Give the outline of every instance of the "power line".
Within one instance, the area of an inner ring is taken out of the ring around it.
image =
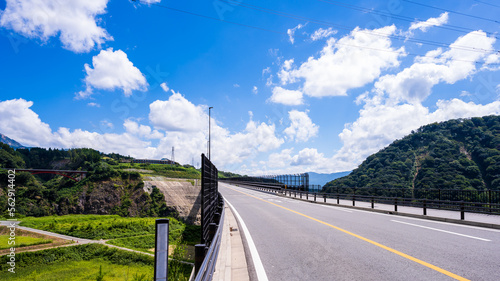
[[[204,15],[171,7],[156,3],[150,3],[143,0],[134,0],[134,2],[139,2],[142,4],[152,5],[169,10],[173,11],[203,18],[231,24],[259,30],[273,33],[288,36],[288,34],[284,32],[268,29],[240,23],[229,21],[214,17]],[[336,42],[336,45],[365,49],[373,50],[383,52],[401,54],[401,51],[398,51],[390,49],[382,49],[370,47]],[[468,62],[476,64],[486,64],[485,62],[480,62],[471,60],[451,59],[447,60],[449,61],[453,61]],[[404,54],[408,56],[420,57],[424,58],[428,56],[424,56],[417,54],[409,53]],[[295,37],[310,39],[306,36],[296,35]],[[487,64],[489,65],[498,65],[497,63]]]
[[[292,14],[270,9],[259,6],[236,2],[232,0],[219,0],[219,1],[230,4],[237,4],[242,7],[263,12],[284,17],[289,18],[306,21],[326,26],[334,27],[338,29],[341,29],[349,31],[353,30],[356,27],[342,25],[320,20],[310,18]],[[359,30],[359,32],[382,37],[387,37],[403,41],[408,41],[417,43],[421,43],[441,47],[450,47],[448,43],[439,42],[435,41],[422,39],[410,38],[403,36],[388,34],[365,30]],[[456,45],[451,48],[484,53],[489,53],[492,51],[484,49],[465,46]]]
[[[424,24],[426,24],[424,19],[417,19],[405,16],[399,15],[370,8],[363,7],[349,4],[343,2],[331,0],[318,0],[318,1],[346,8],[363,12],[364,13],[368,13],[391,17],[400,20],[409,22],[413,22],[416,20]],[[443,24],[439,26],[433,26],[437,28],[454,31],[464,33],[468,33],[476,30],[454,25]],[[499,37],[497,37],[495,32],[485,31],[484,32],[493,37],[497,39],[500,39]],[[431,24],[427,24],[427,25],[432,26]]]
[[[487,21],[498,23],[500,23],[500,21],[483,17],[473,15],[455,11],[442,8],[434,6],[421,3],[409,0],[403,0],[403,1],[417,5],[425,7],[443,11],[447,12],[464,16]]]

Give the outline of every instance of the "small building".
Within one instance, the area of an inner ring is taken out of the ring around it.
[[[171,165],[175,164],[175,162],[165,158],[161,160],[151,159],[134,159],[133,158],[132,163],[136,163],[153,164],[164,164]]]

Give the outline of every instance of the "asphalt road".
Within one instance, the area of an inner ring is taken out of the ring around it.
[[[262,263],[264,274],[253,279],[263,281],[267,275],[268,280],[438,280],[500,280],[500,230],[475,227],[431,221],[304,202],[271,194],[230,185],[219,182],[219,190],[227,201],[234,207],[246,226]],[[254,262],[254,266],[259,271],[258,262]]]

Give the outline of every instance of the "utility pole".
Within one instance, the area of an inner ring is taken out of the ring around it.
[[[208,158],[210,161],[211,157],[211,109],[214,107],[209,107],[209,133],[208,150]]]

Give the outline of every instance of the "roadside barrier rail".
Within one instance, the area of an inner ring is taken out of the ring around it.
[[[201,227],[201,243],[195,246],[195,281],[208,281],[212,280],[215,268],[221,240],[222,230],[222,226],[224,218],[224,201],[221,195],[218,191],[218,170],[204,154],[202,154],[201,181]]]
[[[371,208],[375,208],[375,204],[379,204],[394,205],[394,212],[398,212],[398,206],[405,206],[422,208],[423,215],[427,215],[427,209],[437,209],[459,211],[461,220],[465,220],[465,213],[500,214],[500,203],[478,202],[459,200],[460,201],[427,199],[384,196],[364,195],[352,193],[332,193],[312,192],[282,188],[274,184],[270,185],[263,183],[254,183],[235,181],[223,181],[225,182],[255,189],[279,194],[287,196],[306,200],[327,202],[327,199],[331,199],[339,205],[341,200],[347,200],[352,202],[352,206],[356,206],[356,202],[370,202]]]

